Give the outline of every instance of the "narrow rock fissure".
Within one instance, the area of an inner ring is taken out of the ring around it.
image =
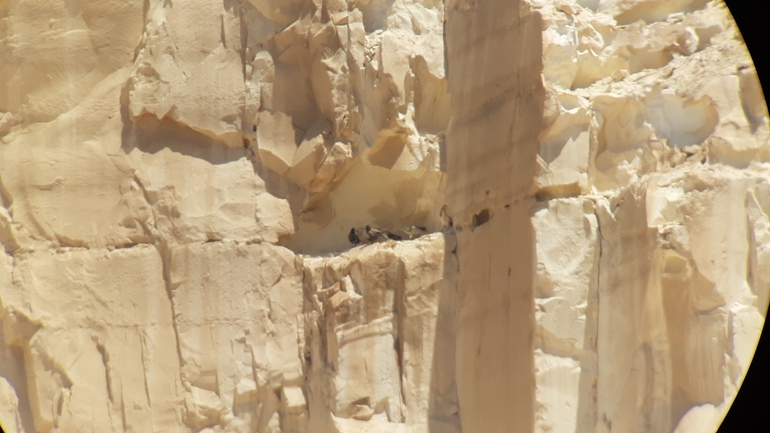
[[[113,395],[112,382],[110,376],[110,368],[109,357],[103,344],[96,342],[96,348],[100,355],[102,360],[103,366],[105,373],[105,380],[108,397],[111,403],[114,403]]]
[[[155,247],[161,259],[162,265],[162,274],[167,295],[171,311],[172,326],[174,333],[174,339],[176,351],[180,368],[180,377],[179,375],[180,384],[184,385],[185,381],[182,372],[182,367],[184,363],[178,329],[177,320],[177,315],[174,300],[173,292],[174,288],[172,284],[170,272],[171,262],[171,254],[166,243],[162,241],[156,242]]]

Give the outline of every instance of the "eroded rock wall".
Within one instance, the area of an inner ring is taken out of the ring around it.
[[[770,177],[767,110],[753,66],[725,6],[720,1],[602,0],[529,1],[403,0],[222,0],[70,1],[0,0],[0,293],[0,426],[11,432],[471,432],[708,431],[722,419],[748,368],[770,299]],[[401,237],[370,243],[365,224]],[[350,228],[356,228],[363,244],[351,245]]]
[[[575,2],[532,2],[543,17],[543,75],[547,93],[538,156],[538,170],[533,191],[539,201],[533,216],[537,245],[536,309],[536,431],[711,431],[723,418],[748,368],[768,307],[768,283],[763,277],[767,211],[765,207],[768,173],[768,117],[755,70],[727,8],[721,2],[579,1]]]
[[[455,242],[453,233],[441,231],[436,200],[441,182],[441,150],[450,110],[445,73],[443,3],[437,2],[235,1],[69,2],[5,1],[0,4],[1,55],[0,239],[4,249],[0,295],[3,313],[2,392],[4,429],[23,431],[358,431],[362,428],[426,430],[430,422],[459,426],[452,363],[433,368],[433,349],[448,344],[440,357],[453,359],[455,261],[444,253]],[[431,235],[397,244],[358,247],[349,273],[313,280],[316,260],[330,253],[329,266],[336,268],[351,248],[347,232],[366,223],[391,232],[406,227]],[[326,295],[334,283],[344,284],[339,296]]]

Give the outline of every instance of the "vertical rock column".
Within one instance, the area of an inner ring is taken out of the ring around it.
[[[534,305],[533,301],[534,241],[529,212],[531,205],[528,195],[533,179],[543,98],[542,75],[542,32],[539,15],[530,13],[527,5],[518,1],[491,1],[482,3],[447,1],[446,41],[448,86],[451,97],[452,118],[447,135],[447,155],[446,214],[451,217],[457,232],[457,252],[459,264],[458,287],[457,383],[463,432],[532,432],[535,382],[533,372]]]

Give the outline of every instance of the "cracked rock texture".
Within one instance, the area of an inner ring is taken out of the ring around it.
[[[717,0],[2,0],[0,8],[0,424],[6,432],[133,432],[274,433],[711,432],[727,411],[750,364],[770,301],[770,146],[767,108],[754,67],[725,5]],[[408,237],[352,246],[347,234],[366,225]]]

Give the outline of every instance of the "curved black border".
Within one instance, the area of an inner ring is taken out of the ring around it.
[[[765,325],[762,332],[756,352],[743,383],[733,404],[717,433],[770,431],[770,422],[766,415],[770,409],[769,405],[770,399],[768,392],[770,388],[770,377],[767,372],[770,365],[770,333]],[[766,16],[762,11],[761,2],[742,0],[724,0],[736,22],[751,55],[763,88],[763,92],[766,96],[770,83],[768,75],[768,57],[770,57],[770,50],[768,50],[767,21],[762,18]]]

